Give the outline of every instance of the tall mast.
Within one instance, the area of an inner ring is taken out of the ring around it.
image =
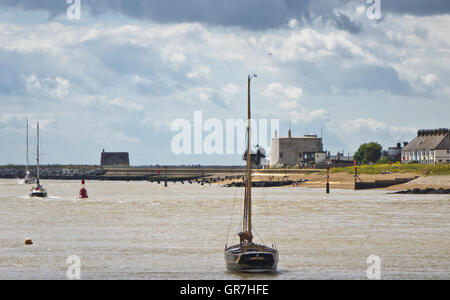
[[[37,151],[36,155],[37,171],[37,184],[39,184],[39,121],[37,124],[37,144],[36,151]]]
[[[246,191],[244,207],[244,232],[247,231],[251,233],[252,228],[251,211],[251,187],[252,183],[251,174],[251,116],[250,93],[250,86],[251,78],[257,75],[248,75],[248,105],[247,128],[247,176]]]
[[[28,129],[29,131],[28,121],[28,117],[26,120],[26,174],[28,174],[29,164],[29,137],[28,139],[29,134]]]

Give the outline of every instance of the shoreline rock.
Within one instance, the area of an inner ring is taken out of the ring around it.
[[[93,168],[87,169],[83,168],[57,167],[40,167],[40,178],[43,179],[98,179],[107,172],[103,168]],[[24,178],[26,174],[25,168],[9,167],[0,168],[0,178],[14,179],[17,178]],[[30,166],[29,171],[30,169],[31,176],[36,177],[36,166]]]
[[[288,186],[296,184],[306,181],[302,180],[295,181],[291,180],[285,180],[283,181],[252,181],[252,187],[277,187]],[[225,187],[244,187],[245,183],[242,181],[237,181],[222,185]]]
[[[417,188],[413,189],[410,189],[402,191],[395,192],[392,194],[450,194],[450,189],[441,188],[437,189],[433,188],[428,188],[422,189]]]

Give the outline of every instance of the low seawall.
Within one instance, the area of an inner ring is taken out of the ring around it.
[[[43,179],[71,180],[90,179],[98,179],[102,177],[106,172],[106,171],[100,168],[94,167],[53,167],[42,166],[40,169],[40,178]],[[25,167],[15,166],[10,166],[8,167],[0,167],[0,178],[24,178],[26,174]],[[31,176],[36,177],[36,167],[30,165],[29,169]]]
[[[406,183],[418,178],[419,177],[415,177],[413,178],[396,178],[393,180],[376,180],[372,182],[356,181],[355,184],[355,190],[369,189],[384,188],[389,187],[395,185]]]
[[[217,182],[226,178],[233,178],[238,177],[244,174],[244,169],[238,166],[236,167],[184,167],[168,166],[140,167],[107,167],[103,168],[99,166],[40,166],[40,179],[63,180],[79,180],[83,179],[90,180],[131,181],[145,181],[156,182],[160,181],[180,182],[196,180],[202,179],[205,183]],[[25,177],[25,166],[0,166],[0,178],[17,179]],[[30,166],[29,169],[32,176],[36,178],[36,166]]]

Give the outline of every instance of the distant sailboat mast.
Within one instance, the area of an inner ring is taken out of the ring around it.
[[[39,186],[39,121],[37,124],[37,150],[36,148],[37,152],[36,155],[37,171],[37,183]]]
[[[26,185],[27,184],[33,183],[34,180],[33,179],[31,176],[29,162],[29,120],[27,116],[26,121],[26,163],[25,178],[24,176],[23,181]]]
[[[26,177],[28,173],[29,175],[29,137],[28,139],[29,134],[29,130],[28,117],[26,120]]]
[[[39,147],[40,143],[39,132],[39,123],[37,123],[36,145],[36,174],[37,172],[36,181],[36,187],[32,188],[31,192],[30,197],[47,197],[47,192],[45,188],[41,186],[40,181],[39,182],[40,177],[39,172],[40,174],[39,165]]]

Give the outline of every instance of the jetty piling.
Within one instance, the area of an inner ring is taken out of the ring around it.
[[[327,176],[326,189],[326,193],[329,194],[330,192],[330,185],[329,181],[330,173],[330,167],[327,167]]]

